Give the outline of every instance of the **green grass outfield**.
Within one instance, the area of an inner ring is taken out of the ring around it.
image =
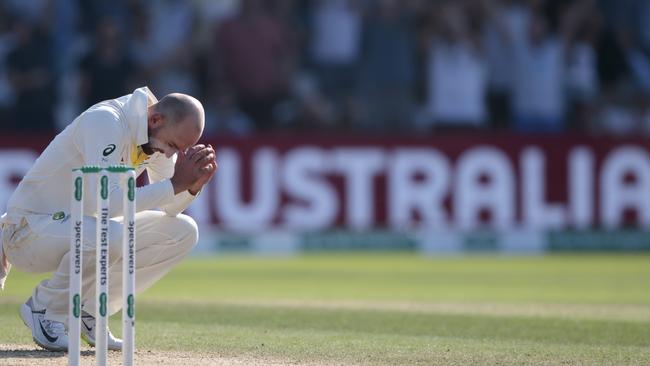
[[[608,255],[557,255],[540,257],[481,256],[428,258],[407,254],[340,254],[312,255],[284,258],[228,257],[189,258],[137,300],[137,345],[139,349],[197,352],[234,357],[242,355],[250,359],[271,359],[297,363],[325,364],[430,365],[650,365],[650,254]],[[34,283],[42,277],[13,272],[0,299],[0,343],[30,344],[30,336],[17,315],[18,305],[28,297]],[[116,315],[111,327],[119,334],[119,319]]]

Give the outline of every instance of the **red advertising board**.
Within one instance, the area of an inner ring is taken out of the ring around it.
[[[535,136],[506,134],[454,134],[426,137],[385,137],[336,135],[316,136],[309,135],[261,136],[241,138],[206,138],[202,141],[216,146],[219,172],[190,209],[197,220],[231,231],[259,231],[274,228],[308,231],[339,227],[362,230],[370,229],[451,228],[466,229],[487,228],[508,229],[517,227],[547,229],[586,228],[595,227],[618,228],[626,226],[650,227],[650,157],[647,140],[640,138],[617,138],[564,135]],[[48,142],[51,136],[5,136],[0,137],[0,208],[4,205],[12,186]]]

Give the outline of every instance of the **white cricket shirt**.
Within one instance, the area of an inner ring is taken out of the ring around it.
[[[96,165],[105,166],[123,164],[136,166],[136,175],[140,175],[146,168],[150,184],[136,189],[136,211],[151,209],[160,209],[173,217],[183,211],[195,197],[186,191],[175,195],[170,179],[173,175],[176,155],[168,158],[159,152],[147,157],[138,146],[148,142],[147,108],[157,100],[147,87],[141,87],[130,94],[116,99],[104,101],[94,105],[84,112],[54,138],[22,180],[8,202],[7,214],[0,218],[0,224],[18,224],[23,217],[27,220],[32,230],[38,233],[40,225],[44,223],[43,216],[49,216],[59,212],[69,213],[72,190],[72,169],[87,165]],[[97,205],[96,192],[96,179],[86,179],[84,187],[84,215],[96,216]],[[122,216],[122,191],[115,176],[110,185],[111,217]]]

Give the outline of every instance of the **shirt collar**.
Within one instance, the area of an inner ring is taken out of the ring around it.
[[[158,101],[151,91],[146,86],[137,89],[133,92],[124,105],[124,109],[128,126],[134,136],[135,145],[139,146],[148,142],[148,123],[147,119],[148,115],[148,107]]]

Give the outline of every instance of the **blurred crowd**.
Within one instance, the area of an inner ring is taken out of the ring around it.
[[[1,0],[0,5],[0,130],[59,131],[77,115],[93,103],[129,93],[138,86],[148,85],[157,96],[176,91],[193,94],[205,103],[208,133],[241,135],[271,131],[354,131],[362,133],[422,133],[451,130],[541,132],[583,131],[593,133],[636,134],[650,132],[650,0],[169,0]]]

